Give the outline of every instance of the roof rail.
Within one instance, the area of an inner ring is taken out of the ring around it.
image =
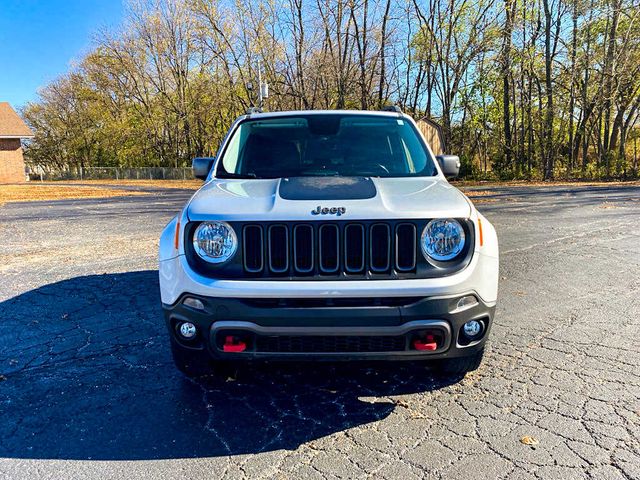
[[[399,106],[395,105],[386,105],[388,106],[384,106],[379,110],[389,112],[403,113],[401,108]]]
[[[249,107],[246,112],[246,115],[250,115],[256,113],[261,113],[263,112],[261,108],[251,106],[253,107]]]

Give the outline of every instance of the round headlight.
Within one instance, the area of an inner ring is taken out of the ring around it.
[[[193,241],[193,245],[196,252],[203,260],[212,263],[223,263],[233,257],[236,252],[238,245],[237,237],[232,227],[224,222],[204,222],[198,226],[194,234]]]
[[[437,219],[429,222],[422,233],[421,240],[421,247],[424,255],[438,261],[446,261],[451,260],[458,256],[463,249],[465,244],[465,234],[463,229],[459,222],[453,219]]]

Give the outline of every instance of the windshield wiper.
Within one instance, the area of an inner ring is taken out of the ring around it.
[[[341,176],[340,172],[332,170],[306,170],[308,171],[303,171],[296,175],[289,175],[289,177],[312,177],[335,176]]]
[[[235,174],[223,173],[217,176],[217,178],[228,179],[256,179],[258,178],[256,174],[251,172],[244,174]]]

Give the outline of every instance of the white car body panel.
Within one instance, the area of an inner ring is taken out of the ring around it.
[[[455,274],[437,278],[398,280],[320,281],[301,281],[219,280],[201,276],[192,270],[186,260],[180,235],[178,249],[174,247],[175,229],[178,217],[174,218],[163,231],[160,242],[160,277],[161,297],[163,304],[173,304],[184,292],[214,297],[237,298],[268,298],[281,296],[292,298],[343,297],[414,296],[445,296],[475,293],[488,305],[496,304],[498,289],[499,261],[499,249],[495,229],[489,221],[474,210],[471,217],[476,227],[476,237],[478,237],[478,218],[482,223],[483,245],[475,244],[473,260],[465,269]],[[182,225],[188,220],[184,214]]]
[[[482,254],[475,255],[469,266],[457,274],[444,277],[423,279],[394,280],[322,281],[294,281],[218,280],[199,275],[190,268],[184,256],[180,255],[160,262],[161,301],[168,305],[173,304],[185,292],[213,297],[232,298],[277,298],[366,297],[423,296],[427,297],[454,296],[475,293],[489,306],[495,305],[497,297],[497,282],[492,280],[498,278],[498,258]]]
[[[431,177],[391,178],[373,178],[377,192],[374,198],[358,200],[319,201],[313,200],[285,200],[278,195],[281,179],[213,179],[214,166],[206,183],[194,195],[182,211],[167,226],[160,237],[159,256],[160,285],[162,302],[167,305],[173,304],[185,293],[214,297],[235,298],[302,298],[335,297],[453,296],[475,293],[489,306],[495,305],[497,298],[499,267],[499,252],[496,232],[490,222],[479,213],[464,194],[449,184],[434,159],[439,174]],[[316,281],[244,280],[223,280],[202,276],[191,269],[185,257],[182,229],[190,221],[216,220],[239,221],[302,221],[306,222],[336,220],[335,216],[313,217],[310,212],[320,204],[324,207],[345,207],[347,213],[337,218],[341,220],[468,218],[474,223],[476,241],[473,258],[467,267],[457,273],[442,277],[417,279]],[[301,113],[308,114],[337,113],[334,111],[252,113],[251,118],[267,118]],[[393,116],[414,123],[411,118],[398,113],[349,111],[340,113]],[[231,128],[219,151],[223,152],[226,144],[238,123],[248,117],[241,117]],[[177,225],[179,229],[177,249],[175,243]],[[480,241],[480,220],[482,228],[482,247]],[[432,158],[434,153],[426,145]]]
[[[328,201],[306,200],[288,200],[281,198],[278,191],[282,179],[250,180],[211,180],[192,197],[187,209],[188,218],[192,221],[210,220],[273,221],[299,220],[304,221],[311,219],[310,212],[321,203],[326,207],[338,206],[346,208],[346,213],[340,217],[341,220],[439,218],[469,218],[471,211],[471,207],[465,196],[458,190],[445,181],[436,177],[419,177],[417,178],[371,178],[378,192],[374,198],[362,200],[340,200]]]

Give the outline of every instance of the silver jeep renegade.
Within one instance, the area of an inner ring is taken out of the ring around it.
[[[411,118],[397,111],[293,111],[246,114],[233,123],[215,158],[198,158],[193,161],[194,175],[206,181],[161,234],[159,258],[161,297],[176,366],[190,377],[208,373],[219,362],[254,359],[427,360],[446,373],[461,375],[479,366],[494,316],[498,281],[498,245],[495,229],[464,195],[445,179],[458,174],[459,158],[449,155],[435,157]]]

